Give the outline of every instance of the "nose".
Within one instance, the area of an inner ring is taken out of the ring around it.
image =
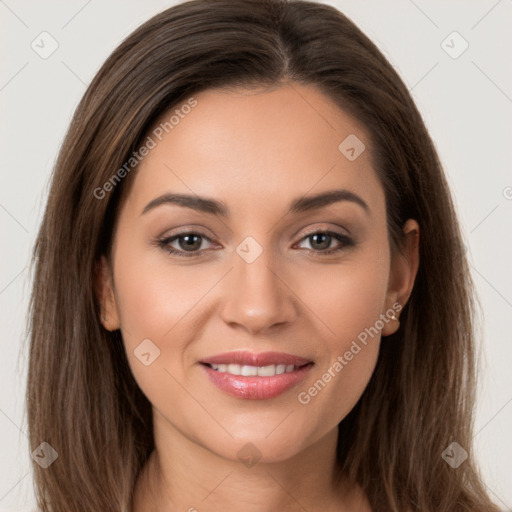
[[[232,327],[238,326],[253,335],[263,333],[281,324],[293,323],[297,316],[297,307],[298,301],[292,291],[293,287],[282,270],[277,270],[273,264],[270,250],[264,250],[255,261],[249,263],[236,253],[233,254],[234,266],[226,283],[227,290],[222,310],[223,320]]]

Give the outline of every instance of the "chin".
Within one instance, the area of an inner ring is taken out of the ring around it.
[[[283,425],[274,424],[272,428],[267,428],[263,434],[260,429],[256,432],[246,429],[242,433],[238,433],[231,431],[233,437],[232,441],[223,443],[216,446],[210,445],[213,451],[224,458],[235,461],[239,461],[249,467],[257,463],[275,463],[284,462],[291,459],[312,445],[319,436],[315,436],[309,433],[297,431],[291,431],[285,427],[284,422]]]

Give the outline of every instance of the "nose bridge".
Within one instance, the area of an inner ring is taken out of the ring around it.
[[[226,323],[242,325],[248,330],[254,333],[271,327],[276,324],[292,321],[296,313],[291,292],[285,285],[276,267],[272,250],[268,247],[264,247],[253,237],[248,236],[240,243],[233,254],[233,271],[228,285],[229,289],[223,308],[223,316]]]

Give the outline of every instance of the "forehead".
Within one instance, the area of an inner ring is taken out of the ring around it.
[[[269,89],[214,89],[201,92],[173,107],[160,118],[149,132],[152,147],[139,165],[130,194],[130,202],[139,210],[156,195],[167,192],[177,192],[214,197],[222,195],[226,202],[237,202],[248,215],[256,213],[262,202],[283,201],[283,195],[292,197],[342,187],[365,195],[367,202],[383,202],[382,191],[372,164],[371,155],[371,142],[364,126],[337,106],[313,85],[286,84]],[[356,158],[347,158],[347,145],[355,148]]]

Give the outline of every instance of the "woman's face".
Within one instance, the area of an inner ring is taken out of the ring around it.
[[[155,408],[155,428],[165,435],[179,435],[226,458],[260,457],[268,461],[284,460],[337,432],[337,426],[359,399],[375,367],[382,335],[393,333],[399,325],[391,317],[408,299],[415,273],[415,261],[391,257],[386,224],[385,197],[370,160],[370,141],[364,128],[313,87],[294,84],[267,91],[208,90],[195,96],[190,108],[174,107],[150,135],[149,150],[141,163],[119,215],[113,242],[111,290],[108,265],[104,265],[102,300],[108,318],[104,325],[111,330],[120,327],[133,377]],[[326,199],[311,199],[327,193]]]

